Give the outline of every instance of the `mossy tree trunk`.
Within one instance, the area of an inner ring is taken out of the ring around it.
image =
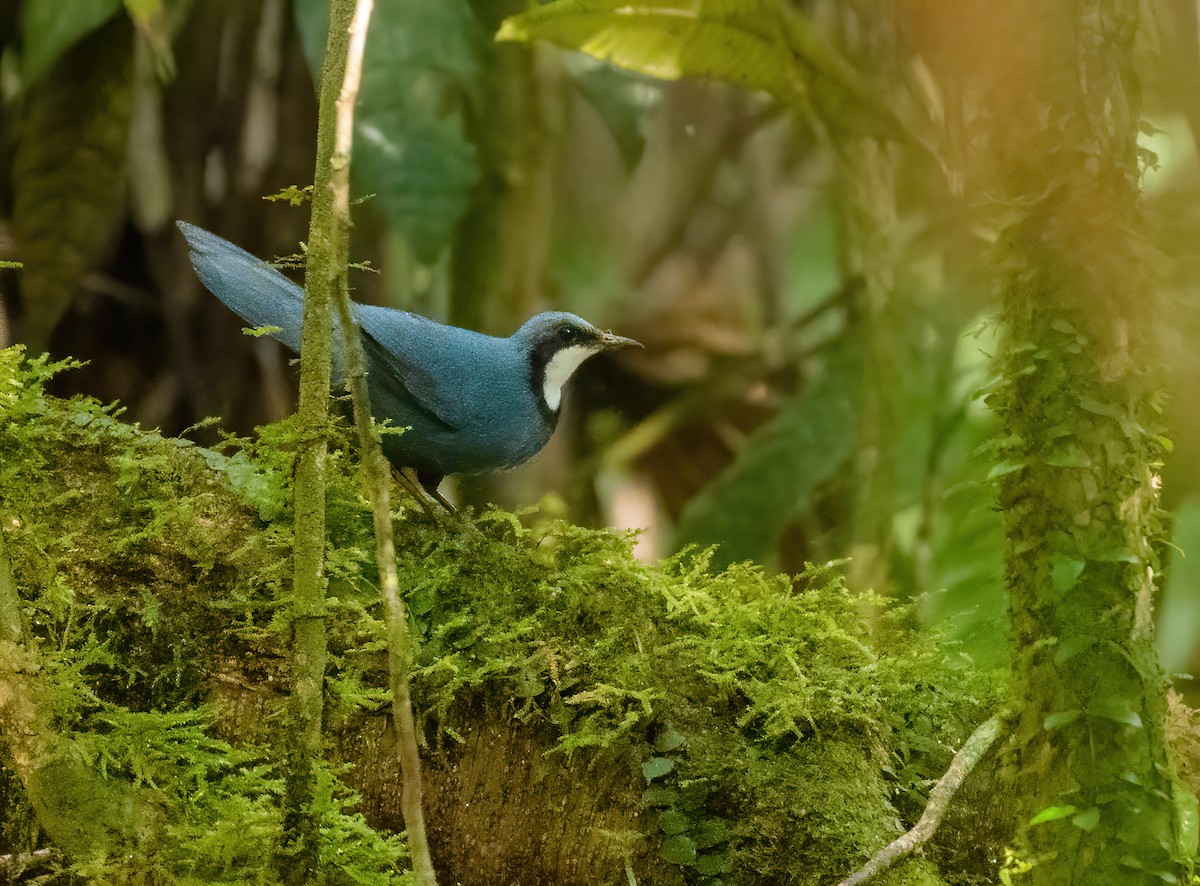
[[[335,287],[345,284],[345,244],[336,238],[331,183],[334,154],[333,132],[337,101],[344,76],[353,0],[330,3],[330,20],[319,97],[319,130],[306,279],[298,414],[307,434],[297,459],[294,493],[295,535],[292,594],[291,713],[294,725],[289,735],[285,809],[285,845],[276,862],[281,878],[288,884],[308,883],[319,861],[319,824],[311,813],[318,768],[324,749],[322,719],[327,649],[324,564],[326,541],[325,493],[326,429],[329,418],[329,390],[332,371],[332,303]]]
[[[1019,720],[1007,754],[1022,861],[1034,863],[1026,881],[1039,884],[1156,883],[1181,873],[1191,852],[1179,812],[1195,800],[1175,779],[1164,740],[1165,682],[1155,655],[1151,614],[1158,566],[1155,549],[1162,536],[1156,470],[1164,448],[1157,430],[1160,394],[1154,371],[1154,293],[1147,269],[1150,255],[1139,207],[1138,106],[1132,51],[1140,15],[1137,0],[1089,0],[1069,5],[1029,0],[979,15],[929,59],[964,82],[964,167],[981,196],[1000,197],[1000,215],[992,215],[1004,331],[998,388],[989,399],[1002,421],[995,473],[1007,527],[1006,565],[1014,643],[1014,684]],[[970,4],[949,14],[971,17],[979,9]]]

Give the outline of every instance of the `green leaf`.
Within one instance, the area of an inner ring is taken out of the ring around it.
[[[1109,699],[1090,704],[1088,711],[1089,715],[1138,728],[1143,727],[1143,722],[1140,716],[1133,708],[1131,702],[1127,699]]]
[[[92,28],[66,50],[51,70],[45,71],[25,97],[22,131],[12,158],[12,225],[25,265],[22,281],[25,341],[36,351],[44,347],[78,288],[78,281],[124,217],[124,178],[113,171],[124,168],[130,142],[133,72],[133,28],[127,17],[109,15],[99,28]],[[75,10],[75,2],[60,6]]]
[[[1092,807],[1087,810],[1076,815],[1072,820],[1072,824],[1086,832],[1092,831],[1098,824],[1101,817],[1101,813],[1099,807]]]
[[[686,76],[721,79],[752,90],[760,90],[794,101],[800,84],[792,54],[787,47],[778,4],[770,0],[652,0],[632,4],[622,0],[560,0],[505,19],[496,36],[497,41],[524,41],[545,40],[659,79],[674,80]]]
[[[698,856],[697,848],[693,840],[683,835],[677,835],[668,838],[663,842],[660,852],[661,857],[669,863],[689,866],[696,863]]]
[[[1177,784],[1172,787],[1177,851],[1177,857],[1194,858],[1200,841],[1200,804],[1195,793]]]
[[[668,809],[660,814],[658,818],[658,825],[660,829],[669,836],[681,834],[689,829],[691,822],[686,815],[674,809]]]
[[[1044,463],[1048,466],[1087,469],[1093,466],[1090,456],[1079,447],[1055,453],[1045,458]]]
[[[724,821],[717,819],[708,819],[699,823],[691,834],[699,849],[707,849],[729,840],[729,831]]]
[[[122,0],[26,0],[22,9],[22,76],[26,89],[40,78],[70,46],[108,20],[121,9]]]
[[[420,616],[429,613],[435,606],[437,599],[437,587],[431,583],[418,585],[408,598],[409,609],[413,615]]]
[[[709,854],[700,856],[695,864],[696,873],[707,876],[714,876],[729,872],[730,868],[728,860],[724,854]]]
[[[1200,621],[1200,595],[1194,592],[1200,585],[1200,499],[1193,495],[1175,509],[1172,542],[1181,552],[1171,557],[1170,567],[1166,573],[1166,584],[1159,609],[1159,622],[1156,639],[1163,668],[1170,675],[1186,670],[1200,647],[1200,632],[1194,628]]]
[[[624,0],[559,0],[505,19],[496,36],[497,40],[522,41],[545,40],[637,72],[668,80],[690,77],[719,79],[745,88],[767,92],[789,103],[808,100],[827,124],[879,132],[899,128],[891,111],[877,100],[878,90],[863,81],[856,69],[815,33],[809,21],[784,0],[645,0],[632,5]]]
[[[669,727],[660,734],[654,743],[654,749],[660,753],[666,753],[677,749],[685,743],[686,737],[674,729]]]
[[[475,148],[465,135],[464,116],[468,98],[479,91],[480,62],[483,34],[466,0],[396,0],[376,5],[367,38],[361,87],[356,111],[352,173],[357,193],[375,193],[375,204],[394,228],[405,234],[419,261],[431,264],[448,247],[479,179]],[[295,9],[305,51],[314,73],[320,70],[328,18],[328,0],[299,0]]]
[[[1100,401],[1090,397],[1082,396],[1078,400],[1079,407],[1094,414],[1112,418],[1119,419],[1122,415],[1120,410],[1116,405]]]
[[[632,72],[621,70],[582,55],[568,56],[567,69],[580,93],[595,110],[607,127],[627,170],[632,170],[641,158],[645,145],[642,122],[642,114],[647,103],[641,96],[645,93],[647,80]]]
[[[1078,808],[1069,804],[1067,805],[1047,807],[1030,819],[1029,826],[1034,826],[1045,823],[1064,819],[1076,813]]]
[[[1047,716],[1043,723],[1043,727],[1046,731],[1050,731],[1072,722],[1079,717],[1082,713],[1080,709],[1070,709],[1057,712]]]
[[[1052,568],[1051,577],[1054,589],[1059,592],[1063,592],[1074,586],[1085,568],[1085,563],[1079,560],[1062,557],[1057,557]]]
[[[651,781],[664,776],[673,770],[675,765],[675,761],[666,757],[656,756],[642,764],[642,771],[647,781]]]
[[[994,480],[1023,469],[1028,465],[1023,461],[1005,460],[998,463],[991,468],[987,476],[987,480]]]
[[[354,180],[377,194],[377,203],[392,226],[406,235],[418,260],[431,264],[451,242],[455,228],[466,210],[478,178],[475,148],[465,139],[460,119],[440,119],[412,108],[365,110],[365,118],[356,126]]]
[[[843,341],[834,347],[821,377],[787,404],[776,417],[754,433],[732,463],[684,507],[676,529],[675,546],[720,544],[713,561],[719,566],[747,559],[766,561],[791,518],[807,509],[821,484],[833,476],[854,452],[857,439],[856,403],[859,389],[861,345]]]
[[[675,789],[660,785],[653,785],[643,792],[642,799],[643,804],[649,807],[663,807],[673,805],[678,799],[678,793]]]
[[[1080,653],[1092,647],[1099,641],[1097,637],[1079,635],[1066,639],[1059,644],[1054,657],[1054,663],[1063,664]]]

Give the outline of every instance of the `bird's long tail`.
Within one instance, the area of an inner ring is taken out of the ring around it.
[[[178,220],[178,226],[190,246],[190,259],[197,275],[207,289],[254,328],[271,326],[280,328],[271,335],[296,352],[300,349],[303,310],[303,290],[270,265],[226,240],[194,225]]]

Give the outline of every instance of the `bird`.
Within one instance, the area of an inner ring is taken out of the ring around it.
[[[559,417],[564,385],[584,361],[597,354],[642,344],[600,329],[573,313],[556,311],[537,313],[506,338],[439,323],[403,310],[352,302],[352,313],[361,331],[372,417],[404,431],[382,435],[383,452],[397,472],[412,471],[423,490],[450,510],[454,509],[437,489],[445,475],[484,474],[514,468],[538,454],[552,436]],[[267,262],[203,228],[179,220],[176,224],[188,243],[190,261],[200,281],[217,298],[252,327],[276,327],[268,334],[295,352],[300,351],[304,291]],[[333,385],[344,383],[344,363],[335,319]]]

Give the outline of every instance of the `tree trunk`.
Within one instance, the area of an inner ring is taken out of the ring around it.
[[[1139,13],[1135,0],[1096,0],[1066,5],[1030,0],[984,15],[974,3],[946,12],[944,4],[927,4],[928,19],[914,22],[927,40],[925,61],[961,89],[963,132],[945,141],[966,151],[960,158],[948,153],[949,166],[958,165],[994,232],[1004,333],[998,389],[988,398],[1003,422],[994,468],[1007,527],[1006,565],[1014,643],[1014,689],[1020,720],[1008,749],[1006,770],[1016,799],[1019,861],[1032,863],[1027,882],[1050,884],[1149,883],[1180,874],[1193,850],[1180,831],[1181,810],[1196,803],[1175,777],[1164,738],[1165,682],[1153,648],[1152,606],[1162,531],[1156,470],[1164,448],[1157,426],[1161,392],[1154,374],[1153,295],[1147,277],[1149,250],[1139,207],[1138,106],[1132,54]]]

